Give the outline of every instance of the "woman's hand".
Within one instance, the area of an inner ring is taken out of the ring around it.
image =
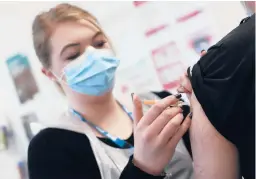
[[[170,96],[161,100],[156,104],[144,115],[142,111],[142,105],[140,100],[135,94],[133,98],[134,108],[134,138],[135,142],[134,147],[134,165],[142,170],[147,173],[154,175],[158,175],[162,173],[174,154],[176,146],[184,134],[188,129],[191,123],[191,120],[188,116],[183,122],[183,117],[181,108],[175,107],[169,108],[170,105],[177,103],[181,95],[179,94],[175,96]]]
[[[180,78],[180,85],[177,90],[179,93],[186,93],[189,98],[192,92],[192,87],[190,81],[188,77],[187,72],[185,72]]]

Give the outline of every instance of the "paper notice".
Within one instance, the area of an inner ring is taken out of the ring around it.
[[[154,67],[150,59],[146,58],[143,58],[136,63],[118,72],[117,71],[116,80],[117,88],[124,94],[131,92],[137,93],[146,92],[154,90],[161,90],[162,88],[157,77]]]
[[[170,90],[177,87],[179,84],[179,78],[185,71],[185,66],[182,62],[182,56],[177,46],[174,42],[170,42],[152,51],[152,59],[154,63],[157,73],[159,79],[162,84],[164,89],[166,90]]]

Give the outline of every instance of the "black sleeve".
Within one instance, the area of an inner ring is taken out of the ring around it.
[[[100,172],[93,154],[88,138],[84,135],[69,131],[65,130],[57,129],[45,129],[35,136],[30,143],[28,150],[28,161],[29,179],[70,179],[74,178],[79,179],[94,179],[100,178]]]
[[[235,131],[235,125],[239,125],[238,123],[234,124],[236,119],[243,123],[242,119],[238,119],[238,113],[242,111],[242,108],[252,108],[254,104],[247,106],[245,98],[252,98],[251,90],[254,84],[255,54],[255,15],[253,18],[242,24],[227,35],[219,42],[208,50],[207,54],[205,55],[193,66],[192,71],[191,83],[195,94],[203,108],[207,116],[216,129],[225,137],[233,143],[237,144],[235,133],[239,133],[239,131]]]
[[[193,90],[197,98],[209,120],[213,125],[224,137],[235,145],[239,152],[239,160],[241,169],[241,173],[245,179],[250,178],[250,179],[255,178],[255,96],[255,15],[254,15],[248,19],[248,20],[232,31],[219,42],[208,50],[207,54],[205,55],[193,66],[191,76],[191,82]]]
[[[74,179],[99,179],[101,178],[99,169],[88,139],[85,135],[65,130],[57,129],[45,129],[32,139],[29,146],[28,151],[28,163],[29,175],[30,179]],[[158,177],[152,176],[142,171],[133,165],[131,157],[127,165],[123,171],[121,175],[120,179],[161,179],[164,177]]]
[[[120,179],[162,179],[165,177],[161,176],[153,176],[146,173],[141,170],[135,166],[134,165],[132,161],[133,157],[134,156],[131,156],[129,161],[125,168],[124,169],[121,174]]]

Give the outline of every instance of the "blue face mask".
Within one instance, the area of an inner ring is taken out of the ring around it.
[[[88,47],[85,53],[77,59],[73,61],[66,66],[63,71],[63,75],[65,78],[67,85],[73,90],[79,93],[94,96],[100,96],[109,91],[114,87],[114,82],[115,74],[116,70],[119,65],[120,61],[119,59],[115,57],[111,50],[103,49],[95,49],[91,47]]]

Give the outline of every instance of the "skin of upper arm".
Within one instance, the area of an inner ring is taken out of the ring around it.
[[[203,111],[200,107],[193,110],[193,117],[191,126],[190,131],[190,137],[193,156],[194,161],[195,177],[197,179],[217,179],[215,178],[222,179],[234,179],[239,178],[238,152],[235,146],[230,142],[223,137],[214,127],[210,122]]]

